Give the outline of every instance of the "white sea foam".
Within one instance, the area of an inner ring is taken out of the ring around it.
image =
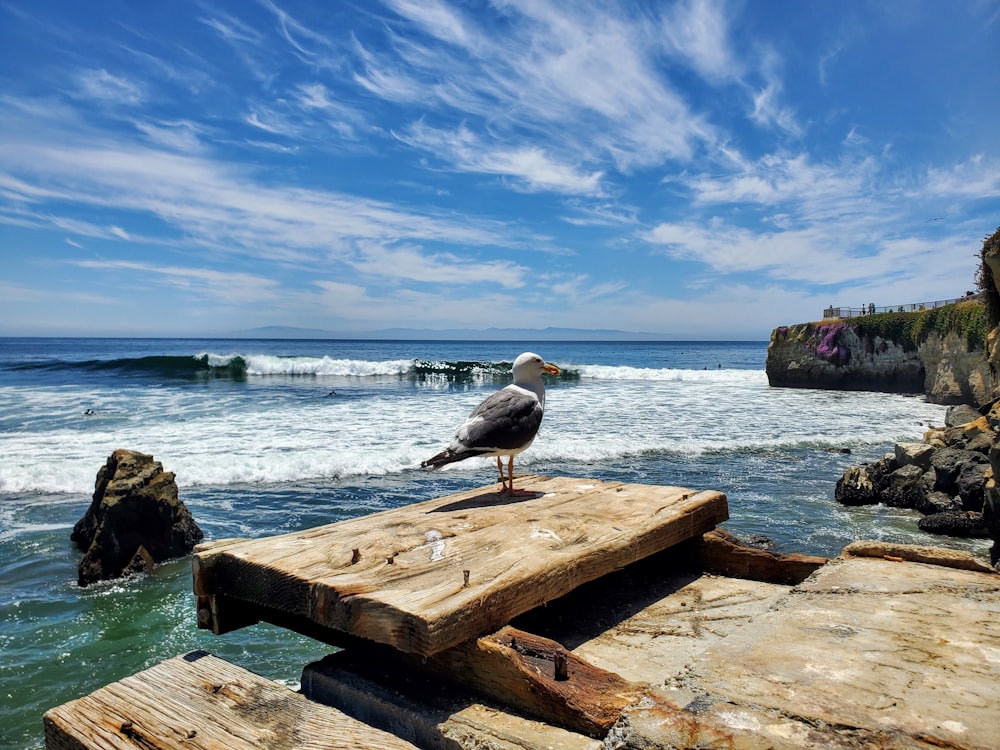
[[[151,453],[176,475],[179,486],[281,483],[316,479],[390,475],[411,470],[447,443],[456,427],[488,391],[478,388],[449,390],[420,384],[355,395],[349,386],[333,399],[303,388],[272,387],[249,395],[245,388],[179,388],[91,389],[73,392],[58,388],[20,392],[15,414],[3,408],[5,430],[0,433],[0,492],[92,493],[96,473],[112,450],[126,448]],[[695,455],[707,452],[785,448],[799,446],[836,447],[919,439],[928,422],[942,422],[944,408],[904,396],[769,388],[760,372],[732,371],[682,371],[681,379],[589,379],[550,388],[545,419],[537,441],[518,461],[519,468],[540,462],[611,461],[647,454]],[[450,471],[484,471],[490,461],[478,460],[446,468]],[[82,416],[84,407],[94,408],[96,416]]]

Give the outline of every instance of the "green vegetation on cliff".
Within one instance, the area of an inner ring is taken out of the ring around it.
[[[921,343],[926,340],[929,334],[935,333],[943,337],[954,332],[965,339],[967,351],[985,350],[986,335],[991,326],[987,318],[987,307],[977,298],[937,308],[911,313],[886,313],[850,320],[859,337],[867,337],[873,340],[876,336],[895,343],[907,351],[916,351]]]
[[[993,265],[1000,256],[1000,227],[993,235],[985,239],[980,254],[981,261],[976,280],[980,293],[980,297],[985,305],[988,327],[992,329],[1000,325],[1000,292],[995,282]]]

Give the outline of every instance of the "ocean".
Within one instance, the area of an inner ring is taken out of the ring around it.
[[[76,583],[80,554],[68,537],[90,502],[97,472],[114,449],[126,448],[151,454],[176,476],[180,495],[209,539],[287,533],[492,483],[496,475],[493,459],[475,459],[427,474],[418,465],[446,445],[457,426],[483,396],[510,381],[510,364],[521,351],[534,351],[563,369],[563,376],[549,379],[544,423],[535,444],[517,459],[517,471],[720,490],[728,495],[731,519],[723,527],[737,536],[766,535],[780,551],[834,556],[849,542],[863,538],[949,546],[987,556],[988,541],[932,537],[917,530],[918,513],[879,506],[846,509],[833,501],[835,482],[849,466],[878,458],[899,441],[917,441],[930,424],[943,424],[946,409],[913,396],[770,388],[764,372],[767,342],[537,342],[128,339],[0,339],[0,714],[0,748],[41,748],[43,711],[173,656],[200,648],[294,687],[305,664],[326,654],[330,647],[264,624],[218,637],[196,628],[189,559],[167,563],[148,576],[79,589]]]

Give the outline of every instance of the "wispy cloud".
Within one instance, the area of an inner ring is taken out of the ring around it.
[[[362,243],[358,248],[357,257],[347,260],[348,264],[365,275],[376,278],[391,278],[410,281],[456,285],[491,283],[507,288],[518,288],[524,286],[528,270],[509,261],[487,261],[463,258],[451,253],[427,253],[414,246],[389,247],[376,243]]]
[[[76,81],[78,88],[74,94],[110,105],[134,106],[142,103],[145,98],[142,86],[121,75],[115,75],[103,69],[81,71],[77,76]]]
[[[821,4],[792,19],[766,5],[728,0],[678,0],[639,4],[616,0],[506,0],[472,5],[454,0],[384,0],[362,4],[216,0],[176,9],[168,25],[150,7],[97,0],[86,15],[59,14],[44,4],[7,0],[0,10],[16,48],[0,106],[0,230],[39,257],[80,274],[90,284],[140,282],[164,291],[163,309],[179,294],[200,300],[192,322],[215,294],[235,320],[243,299],[265,300],[252,314],[278,314],[292,325],[296,308],[387,324],[410,318],[443,324],[470,314],[489,325],[515,313],[545,324],[650,329],[641,320],[666,321],[739,311],[721,292],[780,318],[772,297],[806,309],[839,293],[882,299],[967,283],[972,244],[995,226],[1000,166],[991,148],[995,103],[982,95],[990,66],[973,64],[996,14],[980,6],[957,10],[927,46],[941,60],[961,50],[963,79],[944,78],[900,40],[936,22],[921,6],[899,19],[884,6],[855,6],[846,16]],[[883,96],[905,62],[905,75],[955,95],[910,102],[906,79]],[[31,290],[38,269],[30,269],[20,287]],[[879,86],[855,73],[876,70]]]
[[[742,73],[742,66],[730,46],[728,22],[730,15],[724,3],[719,0],[683,0],[665,9],[660,26],[663,41],[669,53],[685,62],[700,75],[709,80],[720,81],[739,78]]]
[[[223,301],[227,303],[246,303],[257,304],[275,295],[278,285],[275,280],[246,273],[191,267],[169,266],[147,263],[117,260],[81,260],[71,262],[81,268],[96,269],[108,272],[125,272],[132,280],[137,277],[154,278],[181,290],[211,301]]]
[[[410,145],[431,151],[459,170],[516,178],[514,187],[532,191],[550,191],[560,193],[583,195],[600,195],[602,173],[598,171],[586,173],[579,171],[572,164],[561,163],[539,147],[506,147],[482,142],[478,136],[464,126],[455,131],[434,130],[421,122],[411,127],[405,134],[397,134],[398,138]]]

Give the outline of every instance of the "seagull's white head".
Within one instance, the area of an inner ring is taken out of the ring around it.
[[[526,352],[519,355],[514,361],[512,370],[515,384],[539,382],[542,374],[559,375],[560,371],[557,366],[547,363],[537,354],[530,352]]]

